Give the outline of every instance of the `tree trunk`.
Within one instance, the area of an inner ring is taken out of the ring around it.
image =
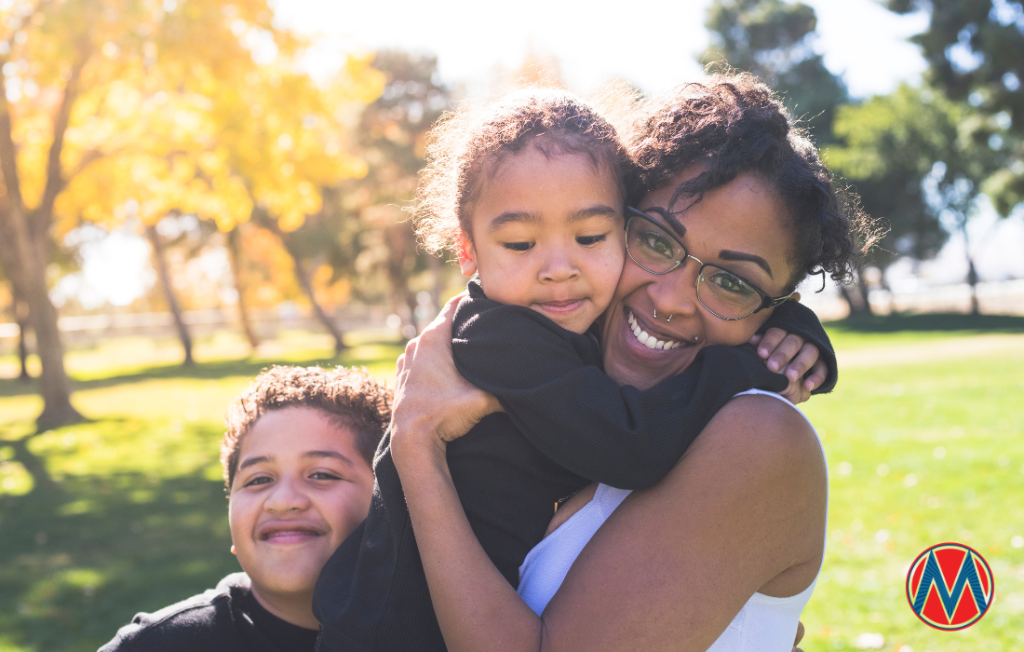
[[[287,238],[273,219],[258,210],[253,210],[253,219],[261,226],[277,236],[284,249],[292,259],[297,280],[304,293],[307,297],[317,318],[334,339],[336,356],[348,347],[343,343],[343,334],[337,327],[320,305],[316,298],[312,285],[311,274],[302,259],[292,247]]]
[[[26,271],[27,289],[24,296],[29,306],[29,312],[36,338],[36,346],[42,369],[39,386],[44,403],[44,410],[37,419],[37,426],[42,430],[82,420],[82,416],[70,403],[71,385],[64,366],[64,348],[58,325],[58,313],[49,296],[45,275],[45,263],[32,259],[32,263]],[[24,252],[33,258],[30,252]]]
[[[42,369],[39,379],[39,392],[44,402],[43,411],[37,419],[37,426],[42,430],[82,420],[82,415],[70,404],[71,385],[64,366],[64,349],[58,325],[58,313],[49,296],[46,280],[46,264],[36,253],[44,248],[31,242],[26,216],[15,202],[9,200],[0,212],[0,256],[14,291],[28,306],[28,316],[36,337],[36,346]],[[0,137],[5,132],[0,128]]]
[[[7,102],[4,77],[0,74],[0,168],[7,191],[0,209],[0,258],[16,292],[28,304],[31,323],[36,336],[36,345],[42,368],[38,387],[45,406],[37,421],[37,427],[41,430],[81,420],[83,416],[70,404],[71,385],[64,366],[64,349],[58,325],[58,313],[50,298],[46,277],[53,209],[57,196],[66,183],[61,170],[61,152],[72,108],[77,96],[79,78],[90,51],[87,39],[79,42],[80,57],[71,67],[71,74],[53,119],[53,135],[45,171],[45,184],[39,205],[32,213],[26,210],[23,200],[17,164],[17,148],[13,139],[10,108]]]
[[[862,270],[858,269],[856,273],[856,284],[852,286],[838,285],[841,295],[848,305],[850,312],[850,317],[857,317],[872,316],[873,314],[868,295],[868,289],[864,280]]]
[[[237,297],[240,325],[253,353],[255,352],[260,343],[253,326],[246,302],[242,260],[240,225],[236,225],[232,230],[227,233],[227,245]]]
[[[407,259],[410,249],[409,242],[410,226],[406,223],[399,223],[388,227],[385,234],[387,240],[389,256],[386,263],[388,278],[392,292],[392,301],[396,308],[396,313],[403,317],[408,315],[408,319],[400,329],[404,338],[410,333],[419,331],[419,321],[416,314],[417,302],[409,287],[410,274]]]
[[[19,381],[26,383],[31,380],[31,376],[28,371],[27,366],[28,349],[27,344],[27,332],[29,328],[29,316],[28,307],[20,298],[14,289],[12,283],[12,311],[15,321],[19,328],[18,345],[18,351],[20,367]]]
[[[173,317],[178,335],[184,350],[185,357],[182,366],[189,367],[195,366],[192,352],[192,340],[187,326],[184,322],[180,307],[174,292],[161,238],[154,225],[148,225],[144,228],[153,250],[154,262],[169,309]]]
[[[298,282],[306,295],[317,318],[328,331],[334,340],[335,346],[335,356],[339,355],[346,347],[343,341],[343,335],[317,301],[312,285],[311,274],[307,268],[305,262],[291,251],[285,242],[285,248],[292,257]]]
[[[968,268],[967,281],[970,287],[971,311],[971,315],[979,315],[980,311],[977,293],[978,276],[974,262],[970,252],[969,244],[969,239],[966,226],[966,220],[961,222],[961,230],[964,238],[965,254],[968,264]]]

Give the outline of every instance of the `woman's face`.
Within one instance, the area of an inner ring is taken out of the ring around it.
[[[713,315],[697,301],[696,287],[699,265],[692,258],[666,275],[655,275],[641,268],[628,255],[613,300],[605,315],[602,330],[606,372],[621,384],[647,389],[687,368],[702,347],[715,344],[738,345],[745,343],[768,318],[772,310],[763,310],[739,321],[727,321]],[[793,272],[789,262],[794,242],[790,220],[775,195],[755,175],[745,174],[705,195],[701,201],[684,212],[672,215],[668,204],[677,185],[698,173],[687,169],[666,186],[648,194],[637,207],[655,219],[679,238],[690,254],[705,263],[716,263],[751,281],[773,297],[785,294]],[[638,339],[636,328],[643,332],[671,346],[652,349]]]

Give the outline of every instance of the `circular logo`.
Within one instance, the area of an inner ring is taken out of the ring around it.
[[[956,543],[943,543],[928,548],[917,557],[908,570],[906,588],[908,600],[913,611],[927,625],[940,630],[951,631],[967,628],[981,619],[990,607],[994,597],[994,579],[988,564],[978,552],[967,546]]]

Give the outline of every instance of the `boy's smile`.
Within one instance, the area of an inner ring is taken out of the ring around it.
[[[311,594],[321,568],[336,548],[367,514],[374,481],[372,470],[357,450],[355,434],[316,408],[288,407],[267,412],[257,420],[241,442],[238,471],[231,487],[229,517],[234,552],[252,581],[254,591],[264,606],[273,605],[276,597]]]
[[[472,239],[465,238],[460,249],[460,262],[465,275],[479,274],[482,287],[489,298],[503,304],[526,306],[541,313],[562,327],[578,333],[584,332],[610,303],[624,260],[623,202],[618,181],[607,166],[599,166],[583,154],[546,153],[531,146],[496,163],[482,177],[481,188],[471,206]]]

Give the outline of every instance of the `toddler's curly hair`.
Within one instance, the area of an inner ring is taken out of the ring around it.
[[[245,391],[234,400],[226,415],[226,431],[222,442],[220,456],[227,490],[230,491],[238,466],[242,441],[259,418],[268,412],[291,407],[304,407],[320,411],[339,427],[349,428],[355,435],[357,449],[368,464],[372,465],[373,455],[391,419],[392,391],[377,381],[364,369],[338,367],[332,370],[316,367],[274,366],[259,374]]]
[[[793,288],[810,273],[828,272],[836,282],[848,282],[856,261],[880,236],[875,222],[860,209],[858,196],[840,187],[820,159],[817,150],[771,89],[757,77],[746,73],[715,74],[702,82],[682,85],[666,95],[647,100],[630,125],[624,129],[626,145],[638,169],[629,190],[631,202],[670,182],[676,175],[693,166],[702,166],[700,174],[676,186],[669,206],[685,198],[683,210],[700,201],[704,194],[732,181],[741,173],[752,172],[774,192],[791,217],[796,238]]]
[[[468,103],[442,117],[430,132],[427,153],[428,164],[422,173],[413,218],[422,247],[434,254],[455,246],[461,232],[471,237],[470,214],[485,176],[507,158],[533,145],[547,156],[578,154],[588,157],[596,168],[606,166],[614,176],[624,195],[626,174],[631,170],[628,157],[618,138],[615,128],[596,110],[577,96],[562,90],[547,88],[530,88],[511,93],[489,104],[478,106]]]

